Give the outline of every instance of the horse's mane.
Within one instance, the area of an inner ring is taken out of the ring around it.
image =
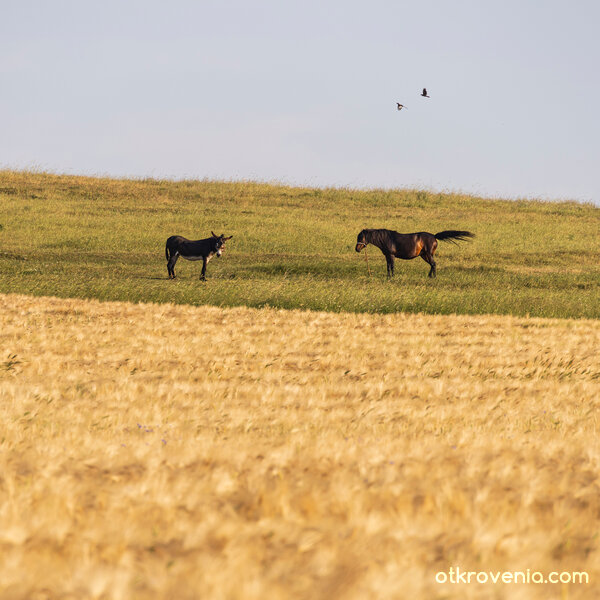
[[[381,248],[390,244],[393,232],[391,230],[383,229],[365,229],[365,237],[368,242],[377,246]]]

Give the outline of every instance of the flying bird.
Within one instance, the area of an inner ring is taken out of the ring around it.
[[[423,97],[425,97],[430,98],[430,97],[427,93],[426,87],[425,89],[424,87],[421,95]]]
[[[399,110],[399,111],[403,109],[404,108],[408,108],[404,106],[404,105],[397,102],[397,110]]]

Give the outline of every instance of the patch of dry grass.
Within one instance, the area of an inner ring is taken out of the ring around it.
[[[594,598],[600,593],[598,400],[600,396],[600,322],[478,316],[375,315],[113,303],[0,294],[0,596],[4,598],[405,598]],[[588,571],[588,585],[437,584],[434,575],[455,565],[465,570]]]

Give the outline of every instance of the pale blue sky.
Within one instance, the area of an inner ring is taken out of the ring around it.
[[[591,200],[600,204],[600,33],[600,1],[506,0],[329,1],[325,0],[71,1],[0,0],[0,166],[85,174],[274,181],[295,184],[368,188],[409,187],[470,192],[488,196]],[[403,102],[408,108],[398,113],[395,101]],[[425,85],[432,98],[418,96]]]

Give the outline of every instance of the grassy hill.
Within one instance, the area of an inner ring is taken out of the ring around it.
[[[242,182],[122,180],[0,171],[0,292],[115,300],[262,307],[305,308],[329,311],[459,313],[496,313],[552,317],[600,317],[600,208],[574,203],[492,200],[457,194],[436,194],[418,190],[368,191],[302,188]],[[364,256],[353,252],[357,233],[362,227],[385,227],[403,232],[469,229],[478,235],[472,243],[438,245],[438,280],[427,279],[428,266],[420,259],[397,262],[395,280],[385,280],[385,261],[377,248],[368,247],[372,277],[368,276]],[[234,235],[221,259],[210,262],[207,283],[198,281],[200,264],[178,261],[178,280],[168,281],[163,247],[167,237],[176,233],[192,239],[207,237],[212,231]]]

